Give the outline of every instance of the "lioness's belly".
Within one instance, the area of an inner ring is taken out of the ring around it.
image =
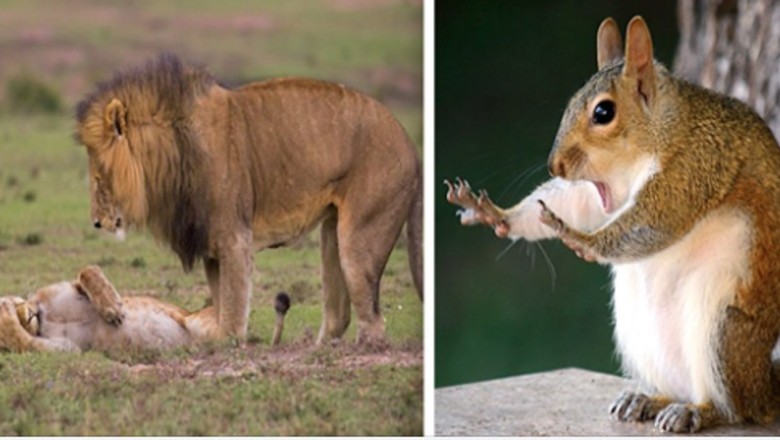
[[[190,343],[190,335],[166,309],[147,299],[129,297],[123,298],[123,310],[125,314],[122,324],[115,326],[108,323],[102,318],[87,298],[77,292],[70,283],[60,283],[52,295],[51,290],[44,301],[37,302],[40,311],[39,324],[39,336],[46,338],[61,338],[70,340],[83,350],[106,350],[114,348],[133,348],[148,349],[167,348]]]

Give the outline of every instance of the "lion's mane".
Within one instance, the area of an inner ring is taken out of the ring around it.
[[[203,168],[207,153],[201,148],[199,139],[192,128],[191,115],[194,100],[217,82],[204,70],[183,65],[175,56],[166,54],[140,68],[119,73],[111,80],[98,84],[96,90],[76,106],[76,119],[81,130],[77,135],[78,142],[87,145],[96,145],[106,140],[104,108],[115,97],[124,104],[126,126],[116,127],[128,141],[120,147],[115,146],[105,152],[100,162],[105,174],[112,176],[114,196],[127,217],[148,226],[156,238],[169,244],[181,260],[185,270],[191,270],[196,261],[205,256],[208,245],[209,228],[207,208],[208,183]],[[121,202],[134,200],[138,203]]]

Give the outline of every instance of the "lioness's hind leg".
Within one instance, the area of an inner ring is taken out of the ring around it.
[[[317,342],[320,344],[331,338],[340,338],[346,330],[350,322],[350,299],[341,269],[338,242],[336,217],[333,215],[326,218],[321,227],[321,244],[323,295],[323,314],[322,323]]]
[[[194,342],[202,342],[220,339],[224,336],[218,324],[218,314],[216,309],[212,306],[208,306],[198,311],[190,314],[184,318],[185,327]]]
[[[113,325],[117,325],[121,324],[124,317],[121,298],[114,287],[97,266],[87,266],[79,272],[76,286],[81,293],[85,294],[103,319],[107,322]]]

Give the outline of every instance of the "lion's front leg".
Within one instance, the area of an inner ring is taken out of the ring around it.
[[[251,233],[237,233],[232,241],[220,246],[219,257],[219,298],[218,321],[219,327],[225,336],[245,337],[247,333],[251,291],[251,276],[253,267],[252,240]]]

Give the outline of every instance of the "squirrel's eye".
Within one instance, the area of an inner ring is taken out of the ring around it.
[[[610,100],[603,100],[597,104],[593,111],[592,120],[594,124],[603,125],[610,123],[614,119],[615,113],[615,103]]]

